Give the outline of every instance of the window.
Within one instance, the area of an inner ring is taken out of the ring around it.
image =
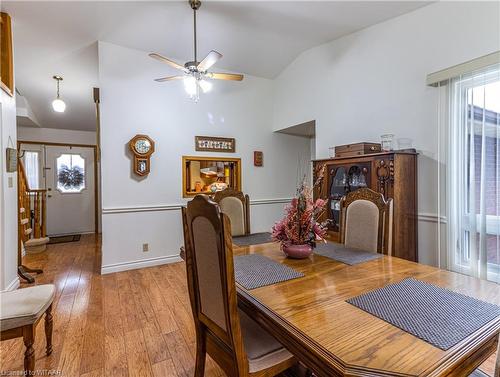
[[[24,163],[25,171],[28,183],[28,187],[31,189],[39,189],[40,177],[39,171],[40,161],[39,156],[40,156],[38,151],[24,151]]]
[[[500,103],[500,66],[494,66],[479,72],[462,76],[451,81],[451,129],[449,187],[451,188],[449,208],[450,212],[450,246],[456,246],[452,255],[454,269],[485,279],[500,281]]]
[[[57,158],[56,163],[57,175],[56,173],[57,185],[57,189],[62,193],[78,193],[85,189],[85,159],[81,156],[77,154],[63,154]]]

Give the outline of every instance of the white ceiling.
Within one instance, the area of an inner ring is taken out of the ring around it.
[[[186,1],[122,2],[113,1],[91,2],[62,1],[44,2],[2,1],[0,9],[9,13],[13,20],[16,87],[28,100],[41,126],[50,128],[95,130],[95,119],[91,88],[98,85],[97,39],[136,49],[160,52],[169,57],[178,57],[180,63],[192,59],[192,12]],[[221,2],[211,1],[203,3],[198,15],[198,37],[199,55],[204,56],[210,49],[216,49],[224,55],[217,68],[273,79],[304,50],[429,4],[421,1],[348,1],[340,2],[274,1],[243,1]],[[54,73],[64,77],[61,93],[67,104],[67,111],[62,114],[52,112],[50,105],[55,93]]]

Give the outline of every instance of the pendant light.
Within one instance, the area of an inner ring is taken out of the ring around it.
[[[65,111],[66,105],[64,101],[60,98],[60,81],[64,80],[61,76],[55,75],[54,74],[53,79],[55,79],[57,83],[57,95],[56,99],[53,100],[52,105],[54,111],[57,112],[61,113]]]

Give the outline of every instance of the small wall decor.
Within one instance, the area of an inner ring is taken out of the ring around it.
[[[6,171],[9,173],[16,172],[17,170],[17,150],[14,148],[6,148]]]
[[[12,38],[11,17],[6,13],[0,11],[0,87],[12,97],[14,94],[14,84],[13,63],[12,42]]]
[[[154,141],[146,135],[139,134],[132,138],[129,142],[129,147],[131,151],[134,155],[133,168],[134,173],[140,176],[145,176],[149,174],[150,170],[150,157],[154,150]]]
[[[204,136],[195,136],[195,150],[198,151],[220,152],[235,153],[235,139],[233,138],[214,137]]]
[[[263,152],[261,151],[254,151],[254,166],[258,167],[262,167],[263,165]]]

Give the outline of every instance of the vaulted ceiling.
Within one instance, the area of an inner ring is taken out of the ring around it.
[[[89,130],[96,129],[91,87],[98,86],[98,68],[97,41],[101,40],[146,51],[157,51],[183,62],[192,59],[192,13],[186,1],[121,2],[115,1],[90,2],[84,1],[46,2],[3,1],[0,8],[12,16],[13,22],[16,87],[29,102],[41,126],[53,128]],[[208,1],[203,3],[198,15],[198,33],[199,55],[204,56],[211,48],[220,51],[224,56],[217,68],[230,70],[267,78],[274,78],[304,50],[429,4],[421,1],[345,1],[341,2],[329,1]],[[54,73],[63,76],[62,90],[67,106],[66,112],[62,114],[52,112],[50,105],[55,93]]]

